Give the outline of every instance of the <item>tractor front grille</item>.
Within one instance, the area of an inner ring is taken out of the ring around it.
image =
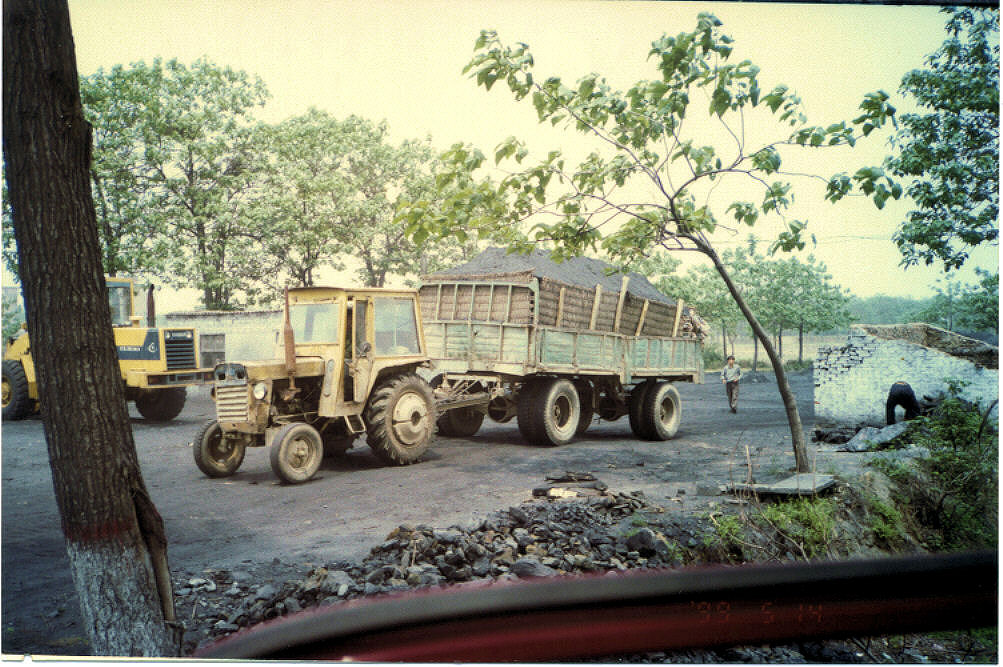
[[[185,330],[165,330],[164,335],[166,362],[166,369],[173,370],[197,368],[195,349],[195,330],[187,329]]]
[[[248,418],[248,407],[249,397],[247,383],[222,385],[217,384],[215,388],[215,395],[217,419],[221,422],[246,422]]]

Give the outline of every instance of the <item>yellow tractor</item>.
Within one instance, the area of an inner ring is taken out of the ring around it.
[[[143,326],[135,308],[135,282],[130,278],[106,277],[115,343],[118,353],[119,365],[127,400],[134,401],[139,412],[147,420],[161,422],[172,420],[182,411],[186,398],[186,387],[211,381],[212,369],[198,367],[198,344],[196,330],[188,328],[155,328],[152,285],[148,289],[147,326]],[[22,419],[38,410],[38,386],[27,332],[23,330],[7,342],[2,363],[2,415],[4,420]]]
[[[405,465],[418,461],[427,451],[435,434],[438,411],[432,387],[414,371],[429,364],[415,290],[327,288],[317,287],[287,290],[283,340],[273,361],[217,364],[213,390],[217,417],[204,426],[193,443],[195,464],[207,477],[231,476],[243,462],[246,447],[268,446],[272,471],[286,483],[306,482],[317,472],[323,458],[349,450],[355,438],[363,433],[374,454],[388,465]]]

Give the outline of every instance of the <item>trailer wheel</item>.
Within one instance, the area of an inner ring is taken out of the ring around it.
[[[4,360],[2,364],[2,419],[7,420],[20,420],[32,413],[33,409],[32,401],[29,395],[29,385],[22,364],[16,360]]]
[[[675,436],[681,420],[681,400],[677,389],[670,382],[661,382],[654,385],[644,397],[642,413],[642,422],[645,426],[651,440],[668,440]]]
[[[581,435],[587,431],[593,420],[595,413],[593,405],[594,401],[594,390],[590,382],[583,380],[578,380],[574,382],[578,395],[580,407],[580,414],[576,430],[574,435]]]
[[[143,391],[136,399],[135,402],[137,409],[146,420],[154,422],[169,422],[179,415],[185,405],[186,397],[186,390],[183,386],[174,388]]]
[[[655,383],[649,380],[647,380],[636,385],[628,397],[628,413],[630,426],[632,431],[638,438],[648,440],[653,439],[653,435],[648,431],[647,424],[643,419],[642,414],[646,396]]]
[[[221,428],[217,420],[211,420],[204,425],[198,434],[193,445],[193,452],[196,465],[205,475],[215,478],[226,477],[234,474],[243,462],[245,453],[245,446],[243,442],[231,439],[223,438]]]
[[[545,446],[565,444],[573,438],[579,423],[580,413],[580,405],[578,393],[571,381],[564,379],[553,379],[540,384],[530,406],[530,420],[533,437],[529,440],[533,444]]]
[[[439,434],[448,437],[470,437],[477,433],[482,424],[485,417],[484,413],[472,407],[465,407],[446,411],[437,421]]]
[[[404,374],[386,380],[372,392],[364,414],[367,430],[367,442],[376,456],[388,465],[407,465],[418,461],[429,449],[435,432],[436,412],[434,396],[430,385],[415,374]]]
[[[323,457],[323,443],[319,432],[311,425],[301,422],[296,422],[285,425],[276,432],[270,450],[270,461],[273,471],[282,481],[292,484],[302,483],[312,478],[319,468]]]
[[[537,424],[534,415],[534,407],[538,401],[538,394],[542,383],[530,381],[523,383],[516,397],[517,424],[520,432],[524,439],[534,444],[537,439]]]

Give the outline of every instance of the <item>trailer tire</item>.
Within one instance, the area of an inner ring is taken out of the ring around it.
[[[306,482],[318,471],[323,457],[323,441],[318,431],[312,426],[303,422],[294,422],[281,427],[274,436],[270,454],[270,461],[273,472],[283,481],[290,484]]]
[[[527,442],[535,443],[537,439],[537,422],[534,417],[533,411],[541,384],[537,382],[530,381],[523,384],[516,397],[517,423],[520,433]]]
[[[169,422],[179,415],[185,405],[186,397],[186,390],[183,386],[174,388],[143,391],[135,400],[136,408],[145,419],[152,422]]]
[[[645,398],[654,385],[653,381],[647,380],[636,385],[628,397],[628,414],[630,426],[632,431],[639,439],[650,440],[654,439],[652,434],[647,430],[647,424],[643,419],[643,411],[645,402]]]
[[[408,373],[390,378],[382,382],[372,393],[364,413],[367,430],[367,442],[375,455],[388,465],[407,465],[417,462],[428,450],[435,435],[436,409],[433,392],[429,384],[416,375]]]
[[[659,382],[649,389],[644,398],[642,413],[642,422],[650,435],[647,439],[654,440],[668,440],[675,436],[678,430],[681,419],[681,400],[677,389],[670,382]]]
[[[466,407],[446,411],[437,421],[439,434],[448,437],[469,437],[475,435],[480,428],[485,417],[484,413],[472,407]]]
[[[573,439],[579,422],[580,412],[580,404],[577,390],[570,380],[556,378],[540,384],[535,395],[530,414],[533,434],[532,444],[544,446],[555,446],[564,444]]]
[[[585,380],[578,380],[574,382],[579,397],[580,413],[575,435],[582,435],[587,431],[593,420],[595,413],[593,405],[594,401],[594,390],[592,384]]]
[[[16,360],[4,360],[2,364],[2,420],[20,420],[33,412],[33,402],[29,395],[29,384],[22,364]]]
[[[206,476],[214,478],[226,477],[234,474],[243,462],[245,454],[245,446],[243,442],[226,440],[222,437],[222,430],[217,420],[210,420],[200,430],[193,444],[193,452],[196,465]],[[231,443],[228,448],[227,442]]]

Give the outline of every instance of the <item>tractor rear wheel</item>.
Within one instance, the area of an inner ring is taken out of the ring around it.
[[[186,397],[186,389],[182,387],[174,387],[166,389],[148,390],[140,394],[135,400],[136,408],[146,420],[154,422],[169,422],[179,415],[185,405]]]
[[[202,427],[193,444],[193,452],[196,465],[205,475],[215,478],[226,477],[234,474],[243,462],[245,453],[245,445],[242,441],[224,438],[218,421],[212,419]]]
[[[29,385],[22,364],[16,360],[3,360],[2,365],[2,419],[7,420],[20,420],[33,412],[33,402],[29,395]]]
[[[433,390],[427,382],[414,374],[408,373],[384,380],[373,390],[364,413],[367,430],[367,442],[375,455],[388,465],[407,465],[417,462],[428,450],[435,434],[436,408]]]
[[[319,468],[324,455],[322,438],[317,430],[310,425],[302,422],[296,422],[285,425],[275,433],[270,451],[270,462],[274,473],[283,481],[290,484],[302,483],[312,478]]]

